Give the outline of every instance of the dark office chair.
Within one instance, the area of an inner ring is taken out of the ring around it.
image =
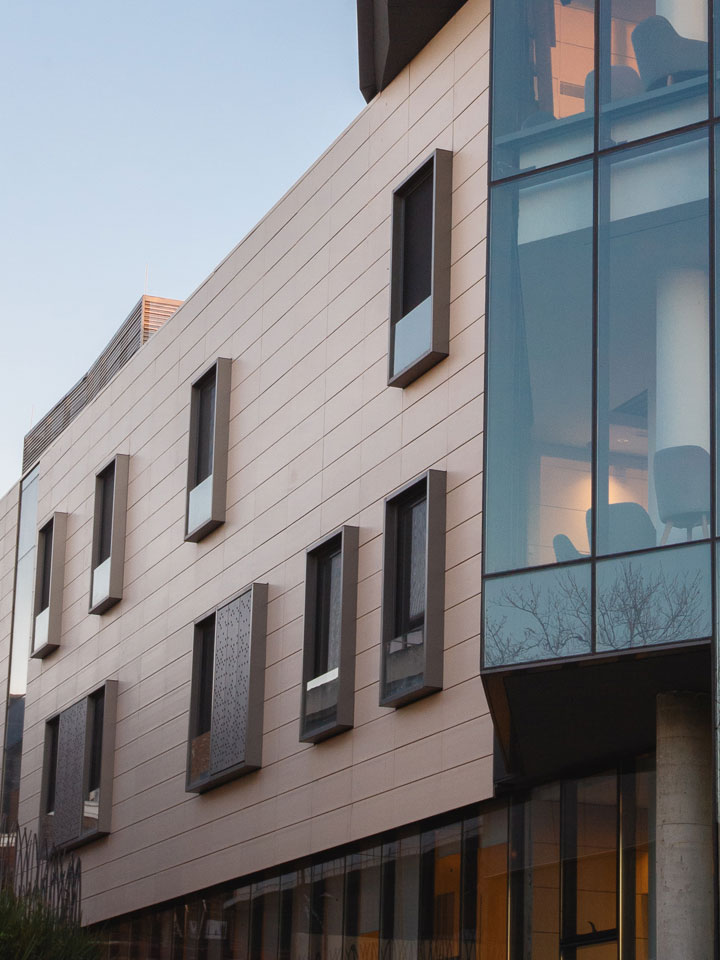
[[[665,544],[673,527],[682,528],[687,531],[687,541],[691,540],[693,527],[702,526],[703,537],[709,536],[708,521],[710,510],[710,456],[706,450],[696,445],[683,445],[670,447],[657,451],[654,458],[654,475],[656,496],[660,518],[665,525],[660,544]]]
[[[661,16],[652,16],[640,22],[632,31],[631,40],[636,56],[640,75],[647,91],[666,86],[669,81],[675,83],[701,76],[708,72],[708,42],[686,38],[679,35],[668,20]]]
[[[644,86],[640,76],[632,67],[625,65],[610,65],[610,100],[614,102],[642,95],[644,91]],[[594,69],[587,74],[584,87],[584,98],[586,111],[594,111],[594,93],[595,73]]]
[[[607,504],[607,544],[613,554],[634,550],[648,549],[657,546],[657,536],[654,524],[644,507],[635,501]],[[586,521],[589,539],[592,535],[592,510],[588,510],[586,514]]]

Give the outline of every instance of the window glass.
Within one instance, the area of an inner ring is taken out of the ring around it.
[[[346,859],[345,928],[344,955],[355,960],[379,960],[380,923],[381,848],[373,847],[353,854]]]
[[[248,960],[249,954],[250,911],[251,897],[251,889],[249,885],[239,887],[226,891],[223,902],[222,915],[223,922],[226,926],[226,955],[222,960]]]
[[[529,960],[542,960],[546,957],[560,957],[561,853],[561,794],[560,785],[556,783],[534,789],[531,800],[524,807],[524,820],[518,822],[520,830],[513,840],[516,850],[525,866],[522,889],[532,893],[522,897],[523,910],[522,921],[523,938],[531,945]],[[517,938],[520,930],[514,929],[513,934]]]
[[[384,844],[383,849],[382,907],[381,916],[381,957],[385,960],[416,960],[418,955],[419,914],[420,840],[419,835],[415,834]]]
[[[460,956],[461,880],[461,823],[455,823],[423,834],[421,842],[421,896],[419,956],[428,960],[449,960]]]
[[[341,591],[342,557],[339,542],[336,549],[318,557],[317,576],[317,630],[315,654],[315,678],[339,667],[340,636],[341,630]]]
[[[42,566],[40,584],[40,598],[38,606],[38,612],[45,610],[49,605],[51,581],[53,534],[54,523],[52,519],[49,523],[44,526],[40,534],[40,551]]]
[[[196,387],[197,393],[198,414],[197,427],[198,432],[197,444],[195,486],[199,484],[212,474],[213,469],[216,379],[216,373],[214,367],[200,382]]]
[[[279,877],[273,877],[253,884],[252,891],[251,925],[250,938],[250,954],[251,960],[277,960],[279,927]]]
[[[710,501],[709,318],[708,154],[706,134],[694,134],[600,160],[598,456],[598,507],[597,548],[599,554],[623,552],[709,536]]]
[[[190,783],[194,783],[208,776],[210,769],[211,732],[212,720],[215,647],[215,614],[196,626],[196,655],[199,659],[197,678],[197,693],[190,746]]]
[[[314,866],[312,873],[313,877],[311,919],[310,955],[316,960],[336,960],[342,954],[345,857],[339,857]]]
[[[592,412],[593,180],[591,165],[582,164],[560,173],[546,174],[496,188],[492,192],[489,307],[489,364],[485,530],[486,536],[485,568],[488,573],[581,558],[589,552],[586,516],[591,504]]]
[[[698,545],[653,552],[599,562],[596,569],[597,651],[603,651],[650,646],[711,637],[711,608],[710,545]]]
[[[407,314],[431,295],[432,246],[433,190],[432,165],[429,165],[419,181],[404,197],[403,225],[402,317]]]
[[[467,819],[463,825],[463,861],[462,954],[463,960],[506,960],[507,939],[508,855],[508,820],[506,808],[501,808]]]
[[[617,924],[617,853],[618,819],[617,777],[613,774],[568,782],[565,786],[568,795],[564,797],[565,806],[571,808],[565,811],[564,857],[565,863],[565,933],[568,938],[603,932],[609,934],[615,931]]]
[[[590,153],[594,139],[594,109],[593,76],[595,57],[595,12],[593,0],[504,0],[494,6],[493,52],[493,179],[499,179],[523,170],[530,170]]]
[[[46,813],[54,812],[55,806],[57,768],[58,746],[58,733],[59,719],[55,718],[46,725],[47,736],[49,740],[47,778],[46,801]]]
[[[591,652],[591,567],[588,563],[486,580],[484,587],[484,631],[483,662],[486,667],[585,655]]]
[[[100,520],[100,533],[98,541],[98,553],[96,562],[98,566],[110,557],[111,551],[115,472],[115,463],[113,462],[100,474],[100,492],[101,499]]]
[[[707,7],[705,0],[611,0],[609,22],[603,22],[603,35],[610,50],[602,49],[601,114],[600,146],[609,146],[667,131],[706,119],[708,115],[707,81],[708,76]],[[608,6],[601,4],[602,17],[608,16]]]

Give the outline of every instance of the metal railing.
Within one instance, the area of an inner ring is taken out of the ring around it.
[[[81,916],[81,860],[76,856],[50,847],[32,831],[0,822],[0,890],[11,890],[19,900],[31,907],[40,903],[65,922],[79,924]]]

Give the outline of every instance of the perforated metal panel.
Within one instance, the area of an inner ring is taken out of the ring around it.
[[[215,672],[214,676],[210,765],[211,776],[240,763],[245,759],[249,701],[252,591],[249,591],[217,610],[215,640]]]
[[[88,704],[87,697],[60,713],[59,722],[54,822],[54,840],[58,846],[79,838],[81,832],[83,803],[83,782]]]

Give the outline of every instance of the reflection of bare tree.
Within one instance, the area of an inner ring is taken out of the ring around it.
[[[589,587],[578,584],[573,568],[564,568],[549,578],[547,574],[525,578],[519,583],[508,583],[497,596],[488,597],[485,621],[485,665],[491,666],[585,654],[591,651],[590,631],[591,617]],[[710,635],[709,602],[706,579],[698,568],[668,576],[660,564],[654,565],[626,559],[615,566],[617,574],[612,582],[597,584],[597,649],[620,649],[678,642]]]
[[[610,586],[598,591],[597,606],[598,646],[608,649],[616,649],[678,642],[707,635],[710,631],[707,615],[708,600],[704,586],[704,579],[700,571],[689,571],[668,578],[660,567],[655,571],[644,569],[642,564],[628,560],[621,563],[618,575]]]
[[[489,666],[575,655],[590,652],[590,592],[588,586],[579,584],[572,569],[564,568],[553,575],[551,587],[543,585],[539,578],[506,586],[498,597],[487,603],[485,621],[485,665]]]

